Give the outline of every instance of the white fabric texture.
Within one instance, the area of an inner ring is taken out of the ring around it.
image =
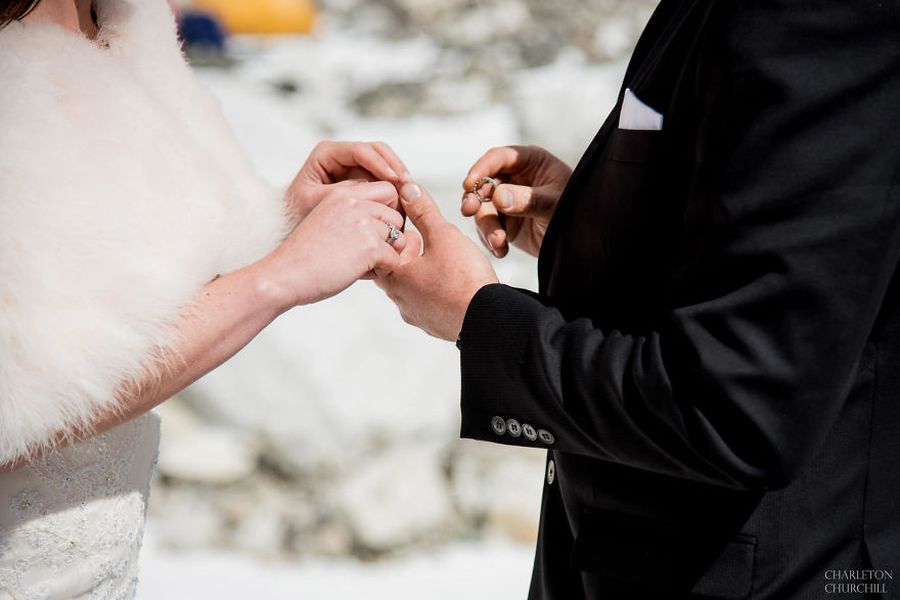
[[[156,456],[159,439],[159,420],[155,413],[149,413],[87,441],[56,450],[16,471],[0,474],[0,600],[131,600],[135,595],[138,579],[138,558],[142,540],[149,483]]]
[[[176,36],[174,20],[165,0],[98,0],[100,39],[95,42],[52,24],[13,23],[0,31],[0,463],[23,457],[51,444],[55,435],[86,425],[93,414],[116,406],[112,391],[124,380],[141,376],[160,347],[171,341],[171,323],[187,309],[198,288],[218,275],[250,264],[274,248],[287,231],[281,192],[270,188],[252,173],[216,102],[200,86],[183,59]]]

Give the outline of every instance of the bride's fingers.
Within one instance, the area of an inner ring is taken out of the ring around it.
[[[357,186],[363,186],[374,182],[365,177],[361,178],[353,177],[355,178],[343,180],[335,183],[315,186],[310,187],[307,192],[313,201],[313,205],[316,205],[328,196],[336,192],[341,193],[351,193],[347,188],[353,188]]]
[[[390,239],[391,229],[385,223],[381,223],[384,232],[383,241],[399,255],[403,252],[407,245],[409,236],[400,231],[398,238],[392,240]]]
[[[333,185],[338,185],[347,181],[359,183],[364,182],[372,182],[379,181],[380,179],[362,167],[352,167],[341,173],[342,180]]]
[[[367,170],[373,175],[381,180],[390,182],[399,186],[403,180],[402,175],[408,172],[406,167],[396,154],[384,143],[351,143],[351,156],[356,165],[345,165],[350,166],[357,165]]]
[[[352,198],[358,200],[378,203],[395,210],[400,207],[399,197],[395,186],[387,182],[382,181],[374,182],[359,183],[354,185],[334,184],[325,187],[326,193],[339,193],[345,198]]]
[[[325,190],[346,187],[365,184],[374,182],[371,179],[364,175],[359,177],[349,178],[333,184],[327,184],[321,187]]]
[[[400,175],[386,158],[370,144],[359,142],[321,142],[314,151],[322,167],[332,179],[343,179],[353,170],[359,168],[363,169],[378,179],[396,184],[400,183]]]
[[[398,212],[378,203],[372,202],[368,208],[372,221],[368,226],[373,228],[374,236],[390,248],[399,255],[407,245],[407,237],[401,230],[404,223],[404,218]],[[396,230],[398,233],[398,237],[392,240],[392,233]]]
[[[377,141],[370,144],[388,163],[394,171],[400,175],[400,182],[408,182],[412,180],[409,171],[404,163],[389,145],[383,142]]]
[[[400,254],[395,249],[395,247],[383,242],[379,247],[379,252],[376,260],[376,264],[372,271],[380,278],[388,275],[394,271],[399,265],[401,260]]]
[[[376,202],[372,202],[369,210],[371,217],[382,224],[387,229],[389,229],[388,224],[392,225],[399,230],[402,230],[405,220],[403,215],[383,204]]]

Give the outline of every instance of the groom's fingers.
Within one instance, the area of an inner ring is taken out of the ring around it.
[[[411,260],[422,256],[424,248],[424,243],[420,234],[415,231],[411,231],[404,234],[405,244],[400,253],[401,259],[401,263],[405,263]]]
[[[501,258],[505,257],[508,252],[508,236],[496,210],[491,204],[485,204],[482,208],[475,216],[475,223],[481,239],[485,245],[496,257]]]
[[[491,149],[475,162],[464,181],[463,186],[466,192],[471,192],[479,180],[483,177],[496,177],[497,175],[514,173],[519,171],[521,148],[512,146],[506,146]]]
[[[552,215],[554,207],[553,199],[541,188],[508,184],[501,184],[494,192],[491,199],[498,212],[505,215],[546,218]]]
[[[447,223],[430,195],[425,189],[414,183],[408,183],[403,185],[400,192],[401,204],[410,220],[421,233],[427,244],[428,236],[437,228]]]
[[[471,217],[477,214],[481,207],[482,201],[474,193],[468,192],[463,197],[461,208],[462,215],[466,217]]]

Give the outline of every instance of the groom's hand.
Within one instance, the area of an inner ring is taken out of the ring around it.
[[[476,292],[484,286],[499,281],[490,263],[474,243],[443,217],[427,191],[413,183],[406,183],[401,190],[401,204],[410,220],[421,233],[421,238],[412,234],[408,235],[407,244],[400,256],[400,264],[389,274],[375,281],[397,305],[404,320],[436,337],[451,341],[457,340],[470,302]]]
[[[572,175],[570,167],[546,150],[535,146],[508,146],[491,149],[473,165],[463,184],[465,191],[462,203],[462,215],[474,216],[481,241],[499,258],[505,257],[511,244],[534,256],[538,255],[548,225],[563,191]],[[489,196],[490,202],[482,203],[472,191],[474,186],[483,176],[501,180],[501,184]]]
[[[295,227],[327,196],[337,187],[364,182],[386,181],[398,188],[406,181],[412,181],[409,172],[403,162],[389,146],[382,142],[339,142],[325,141],[317,144],[287,190],[286,198],[287,208]],[[398,209],[397,204],[390,208]]]

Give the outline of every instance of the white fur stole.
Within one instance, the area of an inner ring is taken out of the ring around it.
[[[97,412],[116,408],[113,392],[125,379],[140,376],[158,348],[170,342],[170,326],[201,286],[216,276],[250,264],[272,249],[287,232],[280,193],[263,184],[251,171],[214,100],[200,86],[181,57],[173,19],[165,0],[101,0],[97,5],[101,36],[100,45],[53,25],[14,23],[0,31],[0,463],[25,456],[52,441],[58,433],[86,426]]]

